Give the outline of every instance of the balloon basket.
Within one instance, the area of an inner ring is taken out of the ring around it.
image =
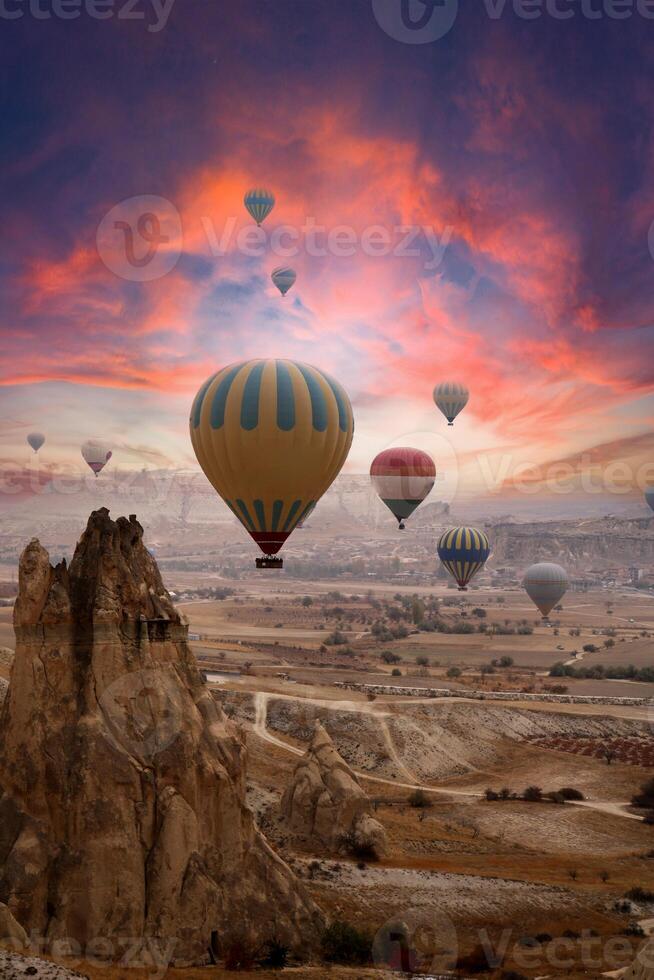
[[[458,591],[463,592],[468,591],[467,586],[458,586]]]
[[[277,568],[283,568],[283,560],[284,559],[270,556],[260,557],[256,559],[256,566],[258,569]]]
[[[398,529],[401,530],[405,530],[406,525],[405,524],[403,521],[400,521]]]

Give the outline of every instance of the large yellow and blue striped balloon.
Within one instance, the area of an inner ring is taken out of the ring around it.
[[[191,440],[199,463],[208,479],[265,554],[275,555],[294,529],[310,512],[341,470],[351,446],[354,425],[351,402],[342,386],[317,368],[296,361],[271,359],[248,361],[224,367],[207,380],[198,391],[191,410],[190,425]]]
[[[263,188],[255,188],[250,190],[245,194],[244,203],[246,208],[259,226],[270,213],[273,209],[275,204],[275,196],[271,191]]]
[[[438,542],[438,555],[445,568],[449,571],[459,586],[459,590],[464,591],[472,578],[484,565],[490,555],[490,545],[486,534],[472,527],[457,527],[445,531]]]

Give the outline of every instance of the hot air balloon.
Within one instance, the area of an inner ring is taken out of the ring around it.
[[[469,392],[466,386],[457,382],[441,382],[434,388],[433,397],[438,408],[447,419],[450,426],[452,426],[455,419],[466,405],[469,399]]]
[[[38,432],[33,432],[27,435],[27,441],[28,443],[36,454],[45,441],[45,437],[42,433]]]
[[[300,521],[299,520],[296,526],[298,528],[303,528],[306,522],[315,510],[316,505],[315,504],[309,508],[304,514]]]
[[[528,595],[542,614],[543,619],[547,619],[550,612],[558,603],[567,591],[569,584],[567,573],[559,564],[545,562],[532,565],[527,571],[523,580],[523,585]]]
[[[435,481],[436,471],[433,460],[427,453],[413,448],[404,447],[384,450],[375,457],[370,468],[371,481],[376,492],[398,521],[399,529],[404,529],[404,522],[428,495],[433,487]]]
[[[352,440],[354,423],[350,400],[341,385],[317,368],[299,362],[272,359],[247,361],[222,368],[202,385],[193,403],[190,420],[191,441],[199,463],[210,482],[267,557],[257,559],[257,567],[280,567],[283,560],[274,557],[297,525],[307,515],[334,480],[346,459]]]
[[[90,440],[84,443],[81,447],[81,454],[88,465],[97,477],[112,456],[112,452],[104,441]]]
[[[645,488],[645,498],[650,508],[654,511],[654,486]]]
[[[457,527],[444,532],[439,541],[437,550],[440,560],[456,581],[460,591],[465,591],[470,580],[484,565],[490,555],[490,545],[486,534],[479,530],[469,527]]]
[[[295,271],[289,267],[277,267],[271,274],[271,278],[274,284],[283,296],[289,291],[296,281],[297,276]]]
[[[244,198],[244,205],[259,227],[272,210],[275,204],[275,198],[273,193],[267,189],[259,188],[255,188],[248,191]]]

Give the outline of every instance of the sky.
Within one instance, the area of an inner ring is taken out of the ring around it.
[[[357,432],[346,470],[364,474],[376,453],[392,444],[428,448],[470,494],[547,485],[553,472],[605,472],[627,491],[654,480],[654,94],[654,7],[644,1],[559,0],[557,4],[400,0],[28,0],[6,0],[0,11],[2,86],[0,191],[3,228],[0,244],[0,462],[31,466],[25,438],[35,428],[47,436],[38,463],[47,469],[80,462],[79,444],[98,436],[113,445],[115,464],[127,468],[196,466],[187,430],[190,403],[202,381],[222,365],[252,356],[288,357],[316,364],[342,381],[353,403]],[[471,400],[452,431],[433,406],[432,389],[441,380],[461,380],[470,387]],[[247,188],[263,186],[275,192],[276,207],[258,233],[242,203]],[[283,300],[269,280],[272,269],[282,264],[297,270],[296,286]]]

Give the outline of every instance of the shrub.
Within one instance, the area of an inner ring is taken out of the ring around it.
[[[393,668],[391,672],[391,676],[396,677],[402,676],[402,671],[398,668]]]
[[[452,678],[460,677],[462,672],[460,668],[453,666],[448,668],[446,676]]]
[[[324,641],[326,645],[342,645],[346,644],[347,640],[344,634],[336,628],[330,635],[326,637]]]
[[[431,803],[426,793],[422,789],[417,789],[412,792],[408,798],[408,803],[415,808],[425,808],[431,806]]]
[[[641,792],[633,797],[632,803],[637,806],[649,808],[654,808],[654,777],[641,786]]]
[[[342,848],[353,857],[360,861],[373,862],[378,860],[379,856],[373,844],[369,843],[362,843],[357,840],[355,835],[351,830],[340,837],[339,843]]]
[[[401,662],[401,657],[389,651],[385,651],[380,654],[380,659],[384,662],[388,664],[396,664]]]
[[[573,787],[563,787],[557,792],[562,796],[564,800],[584,800],[585,798],[583,793],[577,789]]]
[[[428,658],[424,656],[417,656],[415,661],[417,666],[428,666],[429,662]]]
[[[286,967],[290,951],[288,946],[284,945],[278,939],[273,938],[266,944],[261,962],[261,966],[273,969],[283,969]]]
[[[352,965],[359,966],[367,964],[370,960],[372,943],[370,937],[347,923],[337,920],[325,929],[321,937],[321,945],[322,957],[326,962],[344,965]]]
[[[541,788],[536,786],[531,786],[526,788],[523,794],[523,800],[530,802],[541,802],[543,797],[543,792]]]
[[[650,891],[639,886],[636,886],[628,891],[625,895],[626,898],[632,901],[639,902],[654,902],[654,891]]]
[[[499,799],[499,794],[490,788],[485,789],[485,797],[487,801],[495,801]]]
[[[565,804],[565,799],[562,794],[556,791],[551,791],[546,794],[547,799],[551,800],[554,804]]]
[[[490,970],[500,966],[502,958],[493,954],[491,950],[487,952],[482,945],[477,945],[470,953],[458,956],[456,966],[457,970],[466,973],[486,973]]]

